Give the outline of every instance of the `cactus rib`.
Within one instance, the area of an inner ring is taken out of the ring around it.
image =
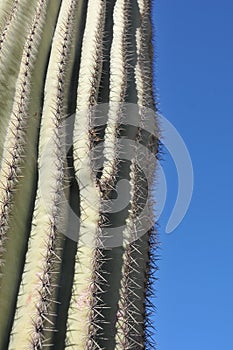
[[[75,268],[72,298],[69,310],[68,317],[67,335],[66,346],[70,346],[80,348],[90,347],[91,337],[88,332],[90,315],[90,304],[93,293],[93,264],[95,255],[98,249],[96,246],[98,238],[99,206],[99,192],[93,180],[90,158],[90,139],[91,109],[97,102],[102,66],[102,43],[104,23],[105,1],[95,0],[90,0],[88,4],[86,24],[83,40],[79,78],[77,96],[77,105],[74,129],[74,165],[76,178],[79,186],[80,194],[80,229]],[[78,308],[81,316],[77,319],[75,315]]]
[[[2,204],[1,209],[1,231],[2,235],[1,268],[0,307],[1,307],[0,324],[0,347],[7,343],[9,338],[9,331],[13,321],[16,295],[18,291],[27,244],[27,240],[30,228],[29,224],[31,220],[34,203],[36,179],[36,169],[35,160],[37,156],[37,143],[40,119],[41,105],[41,100],[43,89],[43,80],[48,52],[50,47],[51,33],[50,23],[46,23],[47,8],[44,2],[40,1],[34,9],[32,15],[33,19],[24,46],[18,78],[16,84],[16,93],[12,112],[10,115],[10,122],[7,132],[1,170],[1,178],[2,182],[1,195]],[[15,32],[15,36],[19,33]]]
[[[135,75],[137,92],[140,118],[139,127],[137,138],[137,143],[139,146],[135,150],[135,158],[132,160],[130,176],[131,180],[131,205],[130,214],[126,221],[127,225],[124,234],[124,243],[125,251],[123,260],[121,288],[120,294],[118,318],[117,322],[116,349],[144,349],[148,344],[145,334],[147,334],[147,325],[145,301],[145,297],[148,287],[147,281],[149,273],[148,266],[150,259],[150,236],[153,234],[151,229],[139,238],[137,238],[140,233],[139,229],[135,224],[135,220],[140,210],[140,204],[143,198],[146,198],[145,188],[147,184],[142,182],[143,176],[137,168],[137,164],[143,165],[143,157],[148,157],[147,166],[149,165],[147,176],[149,193],[151,193],[155,163],[150,159],[149,154],[146,156],[147,151],[144,150],[140,151],[140,142],[142,141],[143,137],[142,133],[146,123],[145,105],[152,107],[151,102],[152,98],[149,94],[147,83],[148,75],[148,63],[143,55],[145,36],[143,22],[148,19],[148,14],[144,9],[144,4],[139,1],[139,8],[141,16],[141,26],[136,30],[137,63],[135,67]],[[151,221],[149,227],[153,227],[154,217],[153,218],[152,203],[150,203],[150,211],[149,215],[146,219]],[[150,144],[148,143],[148,150],[150,154]],[[128,243],[131,236],[132,243]]]
[[[18,76],[21,63],[23,58],[22,56],[27,37],[29,33],[36,7],[37,0],[33,0],[28,5],[28,1],[24,0],[19,3],[19,1],[14,1],[11,10],[8,15],[0,36],[0,68],[2,73],[0,79],[0,92],[1,96],[0,105],[0,134],[1,138],[0,149],[0,162],[3,154],[5,136],[9,122],[9,118],[12,111],[16,89],[16,83]],[[17,36],[17,42],[15,39]]]
[[[55,327],[55,309],[54,305],[57,299],[58,277],[60,269],[62,243],[63,241],[58,233],[57,218],[65,213],[60,210],[61,202],[61,195],[63,183],[63,163],[62,161],[64,141],[62,134],[61,122],[65,108],[64,102],[68,100],[65,87],[67,80],[67,74],[70,52],[72,45],[72,39],[73,24],[77,8],[77,0],[67,0],[62,3],[54,37],[46,81],[45,90],[45,97],[41,127],[39,149],[39,183],[37,199],[37,204],[34,214],[34,224],[32,230],[29,251],[28,249],[26,264],[27,270],[24,272],[22,286],[22,300],[18,299],[19,314],[19,321],[16,325],[14,330],[15,334],[15,342],[18,342],[17,335],[20,336],[17,331],[17,325],[20,326],[19,322],[23,322],[27,331],[32,330],[30,340],[32,348],[41,349],[51,344]],[[37,255],[37,266],[32,266],[30,264],[32,257]],[[43,186],[43,182],[47,181],[46,185],[47,193],[41,193],[41,186]],[[31,322],[30,311],[34,309],[35,316]],[[47,161],[43,162],[45,157],[48,157],[49,167]],[[43,168],[50,173],[43,173]]]
[[[115,175],[116,177],[116,160],[119,156],[116,154],[117,144],[117,137],[119,133],[118,126],[120,119],[121,113],[123,113],[122,108],[122,102],[124,102],[126,97],[127,75],[127,64],[128,66],[127,58],[128,54],[127,47],[127,27],[126,23],[128,15],[128,1],[120,0],[115,3],[113,18],[113,39],[111,48],[110,63],[110,86],[109,107],[108,120],[105,132],[105,138],[104,155],[105,161],[103,166],[103,170],[101,178],[101,184],[107,181],[111,183]]]

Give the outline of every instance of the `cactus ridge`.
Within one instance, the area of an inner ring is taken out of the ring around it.
[[[10,26],[13,20],[14,18],[15,20],[16,13],[18,9],[19,0],[14,0],[12,7],[7,17],[6,18],[6,22],[3,29],[2,29],[0,37],[0,51],[1,53],[4,42],[7,40],[7,35],[8,29]]]
[[[5,262],[1,267],[2,272],[0,294],[0,302],[2,312],[0,318],[0,347],[7,347],[9,335],[8,332],[14,317],[14,310],[15,298],[18,291],[21,273],[25,258],[24,256],[27,245],[27,239],[34,201],[34,192],[36,179],[35,158],[37,156],[36,147],[36,142],[39,130],[41,94],[43,87],[43,79],[35,85],[34,80],[37,76],[43,77],[44,73],[44,64],[49,47],[50,41],[50,29],[46,21],[47,11],[51,12],[51,5],[49,10],[48,1],[37,1],[37,7],[35,7],[35,2],[30,2],[29,10],[32,5],[35,9],[32,13],[32,21],[30,17],[25,23],[26,27],[30,22],[30,28],[25,41],[16,85],[13,108],[9,116],[10,123],[7,132],[4,148],[4,153],[1,168],[1,173],[11,170],[9,166],[17,166],[17,171],[9,186],[12,186],[12,193],[11,202],[9,202],[10,209],[7,216],[8,226],[6,231],[6,225],[2,225],[4,236],[8,238],[4,242],[4,256],[0,256]],[[48,31],[46,40],[43,40],[45,29]],[[9,313],[9,319],[4,318],[4,313]],[[4,199],[5,192],[3,187],[1,193]],[[5,183],[9,180],[6,177],[2,179]],[[15,37],[18,34],[15,26],[15,33]],[[22,3],[22,10],[26,3]],[[53,11],[56,12],[55,5]],[[17,164],[14,163],[16,157]]]
[[[140,30],[138,33],[138,56],[139,68],[141,79],[142,92],[140,105],[143,106],[142,109],[142,115],[144,115],[145,122],[149,117],[145,111],[144,106],[149,108],[156,109],[156,106],[151,87],[152,85],[152,67],[151,63],[153,54],[151,40],[152,33],[150,23],[150,18],[151,0],[138,0],[138,2],[141,14],[141,23]],[[146,265],[145,271],[144,286],[144,341],[146,349],[156,348],[156,345],[154,339],[155,327],[151,320],[151,315],[155,312],[155,308],[151,298],[155,295],[154,287],[156,278],[157,266],[157,253],[158,245],[157,230],[156,226],[152,223],[151,228],[148,232],[148,243]],[[154,131],[155,139],[153,136],[148,143],[148,149],[155,154],[157,161],[160,153],[159,145],[160,133],[158,120],[157,120],[155,115],[154,126]],[[149,184],[148,192],[150,195],[150,208],[151,212],[150,216],[153,222],[155,222],[154,211],[155,202],[153,192],[156,185],[155,182],[155,177],[150,176],[148,186]],[[154,166],[152,162],[148,162],[148,171],[150,174],[154,174]],[[145,112],[143,114],[143,108]]]
[[[72,41],[72,32],[78,1],[76,0],[63,2],[60,12],[61,22],[55,32],[55,37],[61,33],[61,26],[63,29],[63,34],[56,50],[60,53],[60,59],[56,58],[56,62],[58,62],[58,72],[55,72],[55,77],[48,75],[47,79],[51,79],[56,78],[57,84],[57,93],[54,105],[55,111],[54,115],[55,119],[54,138],[55,153],[54,162],[55,166],[54,187],[52,190],[55,194],[52,197],[53,203],[51,203],[51,213],[48,213],[50,217],[50,231],[46,242],[47,250],[45,258],[43,276],[40,288],[38,292],[40,298],[36,305],[40,305],[36,320],[34,324],[34,334],[32,338],[32,348],[41,348],[51,343],[52,339],[52,332],[56,332],[55,323],[54,304],[57,300],[58,276],[60,269],[62,245],[61,244],[61,239],[57,231],[57,218],[65,214],[59,211],[60,205],[60,193],[62,192],[64,184],[64,165],[62,161],[62,135],[60,135],[60,123],[64,112],[64,108],[63,104],[65,88],[65,78]],[[49,330],[47,338],[43,335],[46,330]],[[51,67],[54,62],[51,59]],[[55,46],[56,38],[54,41]]]
[[[12,199],[17,181],[20,174],[21,173],[22,161],[24,157],[24,150],[26,142],[25,137],[25,130],[27,123],[26,119],[29,100],[30,100],[30,89],[31,71],[35,62],[35,57],[37,53],[39,36],[41,31],[40,22],[40,18],[43,14],[44,0],[39,5],[33,25],[25,45],[19,75],[16,86],[16,94],[8,128],[4,148],[4,152],[1,165],[0,174],[1,179],[0,200],[2,204],[0,208],[0,219],[1,223],[0,232],[0,251],[3,251],[4,242],[6,238],[6,231],[8,227],[8,220],[12,203]]]
[[[146,319],[146,302],[141,304],[141,300],[145,300],[146,291],[149,286],[146,283],[142,285],[141,281],[147,281],[149,272],[148,269],[149,259],[152,258],[148,252],[148,258],[145,258],[145,242],[150,241],[149,232],[140,239],[136,239],[139,233],[138,229],[134,224],[134,220],[142,208],[140,208],[141,199],[146,197],[145,189],[146,183],[144,185],[140,173],[137,168],[136,164],[142,164],[145,150],[142,154],[138,149],[135,152],[136,157],[132,160],[130,178],[131,178],[131,205],[130,214],[127,220],[127,227],[125,232],[128,242],[128,236],[135,237],[133,243],[125,244],[124,263],[122,269],[121,293],[119,303],[119,315],[117,323],[118,332],[116,338],[117,349],[136,349],[143,348],[148,342],[144,339],[145,329],[149,328]],[[138,96],[138,103],[141,107],[153,99],[150,96],[150,91],[146,90],[149,67],[148,63],[143,55],[142,45],[146,39],[142,24],[136,32],[137,50],[137,55],[138,59],[135,68],[135,77]],[[140,111],[140,120],[139,129],[136,138],[139,144],[143,137],[141,131],[144,127],[144,118],[146,122],[143,106]],[[139,2],[139,8],[141,15],[141,23],[147,20],[148,13],[144,9],[145,2]],[[153,166],[149,170],[146,178],[149,182],[150,188],[153,181]],[[151,219],[151,226],[153,226],[154,219],[152,210],[150,216],[145,219]],[[145,71],[142,67],[146,67]],[[148,165],[152,162],[148,161]],[[140,292],[143,290],[143,294]]]
[[[75,174],[80,192],[80,238],[78,244],[75,266],[73,289],[71,301],[68,316],[66,347],[72,346],[69,344],[73,344],[83,349],[86,345],[88,349],[93,346],[90,333],[88,331],[88,326],[90,322],[90,308],[92,296],[94,292],[93,288],[98,288],[98,279],[102,277],[93,271],[98,263],[99,249],[94,247],[98,246],[98,231],[99,213],[98,209],[99,195],[92,178],[92,171],[90,155],[90,139],[89,128],[91,124],[92,116],[90,108],[97,104],[99,86],[100,82],[103,60],[103,34],[105,14],[105,1],[90,0],[88,4],[86,26],[83,39],[77,97],[77,105],[74,129],[74,140],[73,138],[74,149],[73,153]],[[82,315],[85,321],[81,318],[76,320],[73,316],[80,304],[83,310]],[[82,240],[82,237],[87,237],[87,233],[90,238],[90,242],[91,248],[86,247]],[[85,278],[81,281],[79,277],[82,271],[85,272]],[[91,195],[94,204],[91,209],[89,199]],[[92,330],[96,326],[92,324]]]
[[[39,243],[40,248],[38,257],[40,262],[39,266],[35,266],[35,270],[31,269],[27,277],[27,271],[24,273],[22,285],[26,295],[33,295],[32,300],[30,302],[35,314],[32,321],[33,330],[30,339],[31,347],[39,349],[52,344],[53,332],[55,332],[55,309],[54,304],[56,304],[58,284],[58,278],[61,262],[62,240],[57,231],[57,219],[65,214],[60,212],[61,200],[60,195],[63,189],[64,183],[64,167],[62,155],[64,138],[61,132],[62,130],[60,126],[64,113],[64,102],[67,98],[65,95],[65,83],[70,50],[72,45],[72,29],[77,6],[77,0],[67,1],[62,4],[53,43],[46,81],[45,90],[45,98],[42,116],[39,149],[39,177],[42,176],[40,172],[40,166],[43,166],[43,158],[47,155],[51,158],[49,187],[48,188],[50,195],[46,204],[46,208],[44,211],[44,201],[39,190],[37,196],[37,205],[34,212],[34,224],[31,235],[32,237],[29,252],[28,263],[30,264],[31,255],[36,249]],[[29,276],[40,275],[36,284],[31,284]],[[30,319],[27,315],[27,319],[23,318],[25,324],[29,330]],[[44,226],[44,232],[41,232],[40,223],[43,219]],[[30,316],[22,306],[21,313],[26,313]],[[25,302],[18,300],[18,304],[25,305]],[[40,241],[36,238],[40,233]],[[25,281],[30,282],[27,287]],[[55,87],[51,90],[51,84]],[[36,286],[36,292],[32,291]],[[15,342],[17,342],[17,336],[15,336]],[[16,328],[14,333],[17,334]]]
[[[0,152],[0,158],[1,160],[4,147],[4,141],[9,123],[9,116],[12,111],[14,101],[14,97],[16,93],[16,83],[22,61],[23,50],[25,50],[25,46],[28,35],[30,35],[30,31],[34,15],[36,11],[36,0],[32,1],[28,5],[27,1],[23,0],[20,4],[17,1],[13,3],[11,11],[8,15],[8,18],[1,33],[0,46],[0,68],[2,73],[0,79],[0,89],[1,97],[0,105],[1,109],[0,116],[0,133],[1,137]],[[14,39],[18,35],[17,41]],[[20,33],[20,36],[17,34]]]
[[[113,20],[113,39],[111,47],[110,62],[110,84],[109,109],[107,125],[104,137],[105,142],[104,151],[105,162],[104,162],[102,174],[100,182],[102,188],[112,186],[116,177],[117,169],[119,163],[118,158],[119,160],[118,138],[120,134],[119,126],[124,112],[122,104],[125,100],[126,96],[128,69],[129,62],[128,57],[128,50],[127,21],[129,9],[129,5],[128,1],[116,1],[114,9]]]

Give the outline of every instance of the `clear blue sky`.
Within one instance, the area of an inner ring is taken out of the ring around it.
[[[192,159],[195,179],[193,198],[188,212],[180,226],[171,235],[165,234],[165,227],[175,201],[177,188],[177,177],[174,165],[169,156],[164,156],[163,166],[165,171],[168,185],[168,195],[165,209],[160,220],[160,255],[156,302],[157,310],[155,321],[157,332],[155,336],[158,350],[233,350],[233,229],[232,225],[233,211],[233,76],[233,0],[154,0],[153,17],[156,22],[156,79],[161,113],[172,122],[184,139]]]

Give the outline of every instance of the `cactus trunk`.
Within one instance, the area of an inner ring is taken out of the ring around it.
[[[152,60],[150,6],[150,0],[14,0],[0,1],[0,257],[0,350],[11,349],[104,349],[108,350],[153,349],[150,340],[150,298],[154,261],[155,223],[152,194],[158,144],[158,127],[154,113],[155,107],[152,91]],[[116,196],[128,200],[123,209],[115,210]],[[128,184],[123,193],[118,185],[126,180]]]

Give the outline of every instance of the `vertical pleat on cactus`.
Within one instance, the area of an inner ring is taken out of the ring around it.
[[[0,350],[11,349],[80,349],[125,350],[154,349],[150,314],[153,307],[151,301],[152,285],[155,274],[155,251],[157,244],[155,225],[153,190],[158,148],[158,123],[155,116],[156,106],[152,92],[152,31],[150,18],[151,0],[0,0]],[[127,206],[118,213],[114,212],[114,196],[117,192],[119,183],[126,178],[129,183],[125,195],[128,200]],[[78,218],[74,226],[73,216]],[[144,213],[145,203],[149,209]],[[125,161],[129,152],[130,160]]]

